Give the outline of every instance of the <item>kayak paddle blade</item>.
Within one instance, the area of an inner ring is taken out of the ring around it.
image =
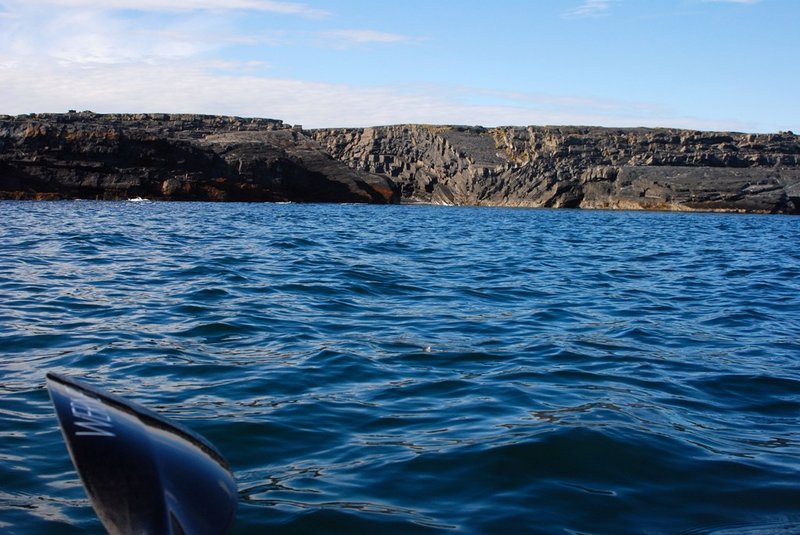
[[[212,444],[186,428],[170,421],[145,408],[74,379],[48,372],[47,385],[69,453],[97,515],[110,534],[218,535],[226,533],[234,519],[237,500],[236,484],[227,462]]]

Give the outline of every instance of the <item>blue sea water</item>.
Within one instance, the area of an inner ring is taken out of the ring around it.
[[[199,432],[218,446],[235,470],[240,498],[234,533],[568,533],[782,533],[800,533],[800,217],[398,206],[92,202],[1,202],[0,221],[0,533],[102,533],[69,459],[43,381],[49,370],[77,377],[143,404]]]

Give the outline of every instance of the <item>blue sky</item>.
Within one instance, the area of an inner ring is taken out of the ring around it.
[[[103,112],[182,112],[271,117],[308,127],[361,126],[402,123],[509,125],[570,124],[613,126],[653,126],[761,132],[800,129],[800,60],[800,0],[503,0],[334,0],[0,0],[0,113],[13,114],[76,109]]]

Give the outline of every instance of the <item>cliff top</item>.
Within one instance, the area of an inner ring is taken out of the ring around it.
[[[42,121],[57,124],[70,124],[88,122],[102,122],[116,124],[120,126],[143,127],[153,123],[182,130],[213,127],[234,129],[301,129],[300,125],[291,125],[279,119],[269,118],[200,114],[160,113],[96,113],[88,110],[80,111],[71,110],[66,113],[35,113],[16,115],[0,114],[0,121],[16,122]],[[419,128],[438,133],[448,132],[458,136],[484,135],[499,130],[525,130],[533,132],[543,132],[566,135],[582,134],[635,133],[641,134],[664,133],[704,135],[739,136],[751,135],[780,137],[789,140],[794,140],[799,136],[791,131],[783,131],[772,133],[751,134],[735,131],[703,130],[668,127],[613,127],[582,125],[505,125],[494,127],[486,127],[478,125],[468,125],[408,123],[351,128],[347,127],[315,128],[308,131],[356,131],[361,132],[371,129]]]
[[[101,114],[89,111],[71,111],[67,113],[33,113],[14,116],[8,115],[0,115],[0,121],[19,122],[41,121],[57,124],[70,124],[92,122],[101,122],[133,127],[152,125],[156,123],[160,126],[168,126],[172,128],[184,130],[194,128],[220,127],[237,128],[245,127],[271,129],[292,128],[279,119],[197,114],[141,113],[119,113]]]

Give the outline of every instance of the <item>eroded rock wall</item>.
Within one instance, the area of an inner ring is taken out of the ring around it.
[[[503,206],[678,210],[708,210],[800,214],[800,139],[790,132],[774,134],[748,134],[667,129],[572,127],[513,127],[495,128],[418,125],[402,125],[368,128],[303,130],[278,120],[194,115],[142,114],[101,114],[83,113],[0,116],[0,198],[86,198],[117,199],[139,197],[184,200],[294,201],[303,202],[416,202]]]
[[[312,131],[313,138],[333,156],[358,169],[391,177],[398,185],[405,200],[450,204],[678,210],[707,210],[782,213],[800,213],[800,140],[793,133],[767,134],[746,134],[664,129],[618,129],[587,127],[533,127],[523,128],[439,127],[420,125],[403,125],[363,129],[329,129]]]
[[[396,202],[399,196],[393,182],[385,177],[353,169],[332,158],[301,131],[277,120],[191,115],[147,114],[121,114],[101,115],[85,112],[64,114],[41,114],[0,118],[0,198],[29,199],[83,198],[118,199],[137,197],[178,200],[207,200],[333,202]]]

